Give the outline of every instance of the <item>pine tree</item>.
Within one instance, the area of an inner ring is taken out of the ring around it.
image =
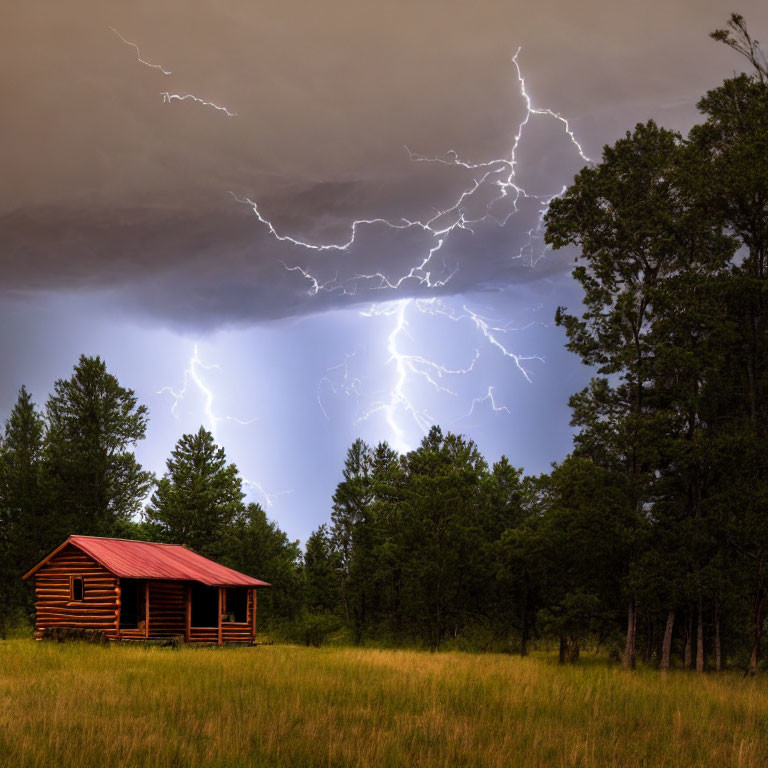
[[[304,593],[306,609],[313,613],[334,613],[341,607],[341,592],[338,577],[338,564],[339,554],[335,547],[327,525],[323,524],[310,535],[306,543],[303,568],[305,585]]]
[[[44,556],[48,546],[52,545],[48,516],[41,489],[41,469],[44,429],[43,418],[36,408],[28,391],[22,385],[16,403],[5,425],[4,438],[0,444],[0,632],[2,633],[8,617],[19,610],[31,616],[33,597],[30,587],[21,583],[21,576]]]
[[[127,521],[138,512],[150,486],[151,474],[142,470],[131,449],[137,442],[145,437],[147,421],[147,408],[139,403],[133,391],[121,386],[115,376],[109,373],[104,362],[98,357],[87,357],[82,355],[70,379],[56,381],[46,406],[48,426],[44,456],[46,493],[53,512],[52,525],[59,537],[64,534],[113,535],[123,521]]]
[[[236,465],[227,462],[224,450],[215,444],[213,435],[202,426],[196,434],[184,434],[177,443],[167,461],[167,472],[158,482],[150,504],[145,513],[147,523],[155,528],[161,540],[184,545],[203,555],[216,559],[226,556],[233,527],[244,512],[241,481]]]

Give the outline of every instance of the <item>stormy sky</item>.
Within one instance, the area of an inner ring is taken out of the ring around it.
[[[56,378],[67,376],[80,353],[99,354],[151,410],[148,438],[136,450],[144,464],[159,474],[177,437],[205,423],[249,482],[247,490],[292,537],[304,539],[327,516],[346,448],[356,436],[408,450],[432,422],[470,435],[491,461],[504,454],[531,473],[544,471],[570,449],[567,396],[584,385],[590,375],[567,350],[551,319],[558,304],[577,308],[580,296],[569,275],[574,253],[544,251],[538,219],[544,206],[600,148],[648,117],[684,132],[696,119],[695,103],[703,93],[743,66],[735,54],[706,36],[726,21],[730,6],[707,0],[639,3],[555,0],[459,3],[416,0],[409,2],[131,2],[7,0],[0,25],[0,267],[0,415],[6,416],[23,382],[42,405]],[[739,8],[758,37],[768,35],[768,8],[758,0],[744,0]]]

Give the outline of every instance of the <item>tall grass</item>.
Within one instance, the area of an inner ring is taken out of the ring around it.
[[[639,670],[633,674],[596,661],[561,669],[547,656],[524,659],[494,655],[267,646],[238,649],[184,648],[180,651],[122,645],[107,647],[12,640],[0,644],[0,765],[17,768],[164,767],[231,766],[499,766],[765,766],[768,759],[768,683],[735,675],[705,676]]]

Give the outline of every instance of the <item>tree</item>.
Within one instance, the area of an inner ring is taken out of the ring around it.
[[[338,579],[339,563],[339,553],[335,549],[333,540],[327,525],[323,524],[309,536],[305,549],[303,566],[305,605],[310,612],[317,613],[333,613],[340,607],[341,599],[340,583]]]
[[[685,147],[680,136],[649,121],[604,151],[601,165],[583,169],[563,197],[554,201],[547,216],[547,241],[556,248],[571,244],[580,246],[582,264],[572,272],[583,288],[585,310],[580,318],[559,308],[555,320],[567,330],[568,347],[605,377],[572,399],[573,424],[581,428],[576,447],[626,473],[628,491],[637,515],[649,512],[654,500],[654,487],[665,460],[659,451],[675,417],[682,413],[690,442],[701,422],[697,407],[705,357],[691,348],[691,334],[672,332],[684,317],[688,331],[704,332],[695,297],[700,281],[723,267],[733,250],[732,241],[722,233],[721,217],[713,216],[711,207],[701,205],[696,173],[698,156]],[[625,665],[633,667],[638,602],[629,581]],[[687,463],[693,517],[700,514],[703,470],[699,458]],[[683,382],[677,393],[684,393],[686,402],[676,401],[665,388],[669,381]],[[660,359],[666,349],[666,370],[660,371]]]
[[[151,484],[151,474],[142,470],[131,449],[145,434],[147,422],[147,408],[139,403],[133,391],[121,386],[100,358],[82,355],[70,379],[57,381],[46,405],[48,427],[44,454],[46,493],[50,507],[56,511],[52,527],[58,537],[74,533],[110,536],[122,522],[127,521],[138,512]]]
[[[723,362],[717,388],[713,395],[713,412],[718,413],[716,438],[725,466],[734,455],[742,457],[730,471],[717,472],[716,507],[730,512],[721,516],[730,536],[729,544],[740,559],[749,588],[754,631],[749,668],[754,675],[758,663],[768,596],[768,518],[763,500],[768,490],[768,347],[768,131],[768,66],[756,40],[752,38],[741,15],[731,14],[727,29],[716,30],[711,36],[733,48],[749,61],[754,71],[725,80],[722,85],[708,92],[697,106],[707,119],[690,132],[690,140],[702,159],[702,197],[710,207],[721,211],[726,229],[737,239],[741,256],[733,265],[725,296],[725,314],[732,322],[734,331]]]
[[[167,470],[163,478],[158,481],[150,503],[145,513],[146,522],[154,527],[160,540],[184,545],[212,559],[219,559],[227,553],[233,528],[244,510],[241,482],[236,465],[227,462],[224,450],[215,444],[213,435],[201,425],[197,433],[183,435],[176,444],[166,464]]]
[[[511,625],[520,632],[520,653],[527,656],[529,640],[536,627],[536,614],[541,606],[543,566],[536,540],[537,523],[540,519],[534,487],[530,480],[522,477],[522,470],[515,469],[504,456],[493,467],[485,482],[490,530],[487,537],[487,560],[494,572],[493,577],[486,582],[485,588],[491,591],[490,599],[495,621],[501,631],[506,631]]]
[[[21,585],[21,576],[43,557],[56,542],[51,537],[50,514],[42,494],[41,482],[44,430],[44,421],[26,388],[22,385],[15,405],[5,425],[4,439],[0,445],[0,588],[0,611],[21,608],[31,617],[33,610],[33,596],[28,585]]]
[[[476,583],[475,572],[484,566],[480,520],[483,501],[481,489],[488,466],[474,443],[461,436],[448,433],[444,436],[440,427],[433,427],[417,449],[407,454],[404,460],[406,475],[400,522],[404,543],[401,549],[405,561],[403,599],[406,618],[433,650],[437,650],[448,633],[456,637],[471,617],[475,608],[471,599],[471,586]]]
[[[348,450],[343,471],[343,480],[338,485],[333,497],[333,508],[331,514],[333,543],[337,552],[342,605],[346,622],[352,615],[356,629],[356,636],[359,642],[368,619],[366,598],[368,594],[364,580],[365,570],[360,561],[368,557],[371,544],[367,540],[372,528],[371,507],[373,501],[371,451],[364,441],[356,439]]]
[[[727,24],[728,29],[718,29],[711,33],[710,37],[724,43],[735,50],[747,59],[754,67],[757,77],[762,84],[768,81],[768,63],[764,54],[759,46],[759,41],[752,38],[748,30],[744,17],[736,13],[732,13]]]
[[[571,456],[553,468],[552,472],[537,479],[540,516],[532,543],[544,574],[542,586],[545,607],[540,616],[540,623],[560,638],[560,662],[578,660],[580,644],[588,634],[603,639],[610,635],[617,619],[617,607],[621,605],[627,574],[626,562],[642,527],[627,489],[626,475],[597,466],[587,458]]]

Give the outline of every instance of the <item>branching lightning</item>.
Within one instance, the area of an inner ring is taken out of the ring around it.
[[[138,46],[124,38],[115,28],[110,26],[109,29],[125,44],[135,49],[138,62],[151,69],[159,70],[162,74],[167,76],[172,74],[172,71],[167,70],[158,64],[153,64],[143,59],[142,58]]]
[[[166,386],[159,390],[157,394],[169,394],[173,399],[171,411],[175,418],[179,420],[179,406],[188,394],[191,384],[198,389],[203,399],[203,410],[205,425],[216,439],[218,425],[224,421],[229,421],[245,426],[252,424],[258,420],[257,418],[243,420],[229,415],[218,416],[214,410],[214,394],[210,386],[205,383],[202,376],[202,371],[220,370],[220,365],[204,363],[200,356],[197,343],[193,348],[193,352],[183,375],[183,385],[178,389],[171,386]],[[292,493],[292,489],[269,493],[261,482],[243,477],[243,484],[256,490],[263,498],[268,508],[272,507],[275,498]]]
[[[213,411],[213,393],[205,384],[200,375],[200,370],[212,370],[220,367],[216,365],[208,365],[203,363],[199,355],[198,345],[195,344],[188,366],[184,371],[182,388],[176,389],[171,386],[164,386],[157,394],[169,394],[173,399],[171,411],[175,418],[179,419],[178,410],[179,404],[183,401],[187,394],[191,382],[202,392],[204,402],[203,409],[206,424],[212,435],[216,438],[216,428],[220,420]]]
[[[426,433],[434,421],[429,411],[417,403],[418,393],[413,389],[418,380],[425,382],[436,395],[458,396],[451,383],[474,372],[481,356],[480,346],[476,347],[469,362],[462,368],[450,367],[426,356],[408,351],[407,344],[419,344],[413,333],[414,321],[420,316],[442,318],[458,323],[465,323],[479,332],[479,342],[486,347],[491,347],[504,357],[512,359],[526,381],[532,382],[532,374],[525,364],[529,361],[544,362],[540,356],[516,354],[503,341],[505,334],[524,331],[534,323],[518,327],[493,321],[466,306],[457,312],[444,300],[407,298],[373,305],[359,314],[367,318],[391,318],[391,326],[386,338],[387,359],[385,365],[392,369],[392,381],[383,395],[366,393],[362,378],[351,371],[357,352],[349,353],[341,363],[328,369],[318,385],[318,402],[327,419],[328,415],[321,392],[341,393],[367,403],[354,423],[363,422],[378,414],[382,415],[390,431],[393,447],[402,452],[412,449],[406,426],[407,421],[421,433]],[[481,403],[490,402],[491,411],[511,414],[510,407],[497,403],[495,386],[489,386],[484,395],[473,398],[468,412],[459,418],[470,416]]]
[[[390,278],[382,272],[358,273],[340,282],[337,275],[324,281],[304,266],[283,264],[286,270],[298,273],[310,283],[309,294],[325,291],[354,295],[361,281],[372,281],[375,289],[398,290],[407,280],[428,288],[444,287],[458,271],[458,264],[445,277],[435,278],[430,267],[433,258],[457,230],[475,231],[471,227],[483,223],[494,223],[503,228],[512,216],[519,212],[519,202],[525,198],[539,201],[541,205],[536,225],[528,231],[528,239],[515,258],[521,259],[527,254],[533,267],[543,253],[536,259],[534,243],[541,239],[543,220],[551,202],[563,192],[564,188],[554,194],[540,195],[529,193],[517,183],[516,174],[519,147],[526,127],[533,116],[544,116],[557,121],[583,161],[592,162],[577,139],[567,119],[553,109],[535,107],[527,90],[518,58],[521,52],[519,47],[512,58],[515,69],[520,96],[524,105],[524,115],[517,127],[508,156],[481,162],[466,162],[454,149],[441,156],[428,156],[415,153],[405,147],[411,161],[415,163],[434,163],[460,168],[474,173],[471,183],[462,190],[452,204],[428,218],[404,218],[393,220],[377,217],[352,221],[348,237],[340,242],[319,243],[281,232],[253,200],[230,193],[237,202],[249,206],[257,219],[275,240],[307,250],[349,252],[355,244],[359,233],[363,228],[381,226],[394,230],[419,229],[434,242],[409,270],[396,278]],[[467,205],[480,190],[485,191],[489,186],[494,191],[481,216],[470,217]],[[511,200],[511,210],[501,217],[494,213],[494,207],[506,197]]]
[[[432,239],[432,243],[414,265],[394,279],[381,272],[357,273],[340,282],[337,275],[325,280],[303,265],[281,262],[287,271],[299,273],[310,285],[309,294],[324,292],[354,295],[364,280],[370,289],[387,289],[395,291],[409,281],[427,288],[444,287],[458,271],[458,264],[435,277],[433,259],[457,230],[474,232],[473,227],[486,223],[504,227],[519,210],[523,199],[535,200],[539,206],[536,222],[527,232],[527,238],[515,258],[528,258],[532,268],[548,249],[537,250],[542,238],[545,216],[553,200],[563,194],[565,187],[552,194],[542,195],[528,193],[517,181],[518,152],[526,129],[534,115],[556,120],[582,160],[591,163],[566,118],[554,110],[535,106],[527,89],[519,61],[519,47],[512,59],[525,114],[516,129],[508,156],[480,162],[466,161],[454,149],[441,156],[425,156],[405,148],[412,163],[433,163],[457,168],[472,173],[471,181],[460,192],[451,205],[437,211],[429,218],[402,218],[394,221],[382,218],[359,219],[352,222],[348,236],[339,242],[315,242],[280,231],[253,200],[230,193],[238,202],[249,206],[258,220],[275,240],[297,248],[321,252],[350,252],[363,228],[384,227],[394,230],[418,229]],[[539,356],[517,354],[504,341],[504,335],[513,330],[524,330],[497,323],[464,305],[459,313],[443,301],[404,299],[375,305],[362,315],[392,317],[392,325],[387,339],[388,365],[394,366],[394,382],[385,397],[374,400],[357,421],[365,420],[377,413],[384,413],[396,449],[407,450],[409,446],[399,416],[404,414],[424,433],[433,422],[427,410],[418,406],[408,393],[409,380],[419,378],[426,380],[437,392],[454,393],[443,383],[446,377],[465,375],[472,371],[481,353],[478,348],[470,365],[466,369],[452,370],[423,356],[404,351],[402,342],[409,334],[408,312],[415,311],[424,314],[441,315],[455,322],[465,321],[471,323],[487,345],[511,361],[528,383],[533,381],[527,362],[544,360]],[[321,394],[321,387],[361,398],[361,380],[349,372],[349,354],[342,363],[329,369],[318,385],[318,402],[323,413],[328,418]],[[508,406],[497,403],[495,386],[489,385],[484,395],[473,398],[467,416],[471,416],[482,403],[489,403],[492,412],[511,414]],[[469,215],[469,204],[476,195],[489,189],[492,195],[479,215]],[[503,215],[496,212],[504,199],[511,205]]]
[[[386,398],[374,401],[371,405],[356,421],[363,421],[382,411],[392,434],[394,447],[402,451],[408,450],[408,444],[404,430],[397,421],[398,412],[405,412],[424,433],[434,421],[427,410],[418,408],[407,393],[407,384],[411,377],[422,378],[436,391],[456,396],[443,382],[446,377],[464,375],[472,371],[479,357],[478,349],[469,364],[462,369],[453,369],[420,355],[405,352],[401,344],[403,337],[411,338],[407,316],[408,309],[412,306],[423,312],[430,303],[413,299],[405,299],[375,305],[360,314],[369,317],[393,317],[393,326],[387,338],[388,365],[393,365],[395,370],[395,381]]]
[[[182,101],[187,101],[189,100],[225,113],[229,117],[236,117],[237,113],[231,111],[227,108],[209,101],[204,100],[191,94],[183,94],[171,93],[166,91],[161,93],[163,99],[163,103],[170,103],[175,100]]]
[[[518,152],[531,117],[540,116],[556,121],[582,161],[590,162],[567,119],[553,109],[534,106],[519,63],[520,47],[512,58],[524,114],[516,129],[508,155],[479,162],[466,161],[454,149],[441,156],[422,155],[405,148],[412,163],[438,164],[457,168],[471,176],[451,204],[427,217],[403,217],[393,220],[381,217],[352,220],[347,237],[335,242],[316,242],[280,230],[253,199],[230,192],[237,202],[247,206],[270,236],[287,247],[318,252],[350,253],[362,230],[380,228],[421,233],[427,240],[422,254],[402,273],[393,277],[381,271],[354,273],[340,280],[338,273],[324,279],[307,266],[280,260],[285,271],[298,273],[309,285],[308,294],[316,295],[322,292],[355,295],[362,283],[370,290],[397,291],[406,284],[432,289],[444,288],[459,271],[459,264],[435,266],[435,258],[458,230],[473,233],[481,223],[504,227],[520,209],[521,200],[535,200],[539,206],[537,221],[527,232],[527,240],[511,258],[529,260],[532,268],[547,250],[537,250],[542,237],[544,219],[551,202],[565,190],[545,195],[529,193],[517,181]],[[394,367],[394,382],[385,396],[373,399],[358,421],[383,412],[397,449],[408,450],[406,432],[398,418],[404,413],[424,433],[433,422],[427,410],[419,406],[408,393],[410,380],[425,380],[437,394],[457,395],[447,385],[447,380],[472,373],[480,356],[479,347],[465,368],[452,369],[422,355],[406,351],[404,341],[413,338],[409,326],[410,313],[445,317],[454,322],[470,322],[485,344],[511,360],[528,383],[533,379],[525,363],[542,358],[522,355],[510,350],[502,336],[515,328],[495,322],[464,305],[459,312],[443,301],[407,298],[375,304],[361,315],[369,317],[390,317],[392,321],[386,344],[388,357],[385,365]],[[165,386],[161,391],[174,397],[172,411],[178,418],[178,405],[184,398],[191,382],[203,393],[205,419],[212,433],[224,418],[244,424],[253,422],[215,415],[213,393],[200,376],[202,371],[217,367],[203,364],[196,345],[180,389]],[[324,416],[329,419],[323,400],[323,392],[363,398],[362,379],[350,372],[351,353],[341,363],[328,369],[318,385],[317,399]],[[191,101],[235,117],[236,113],[224,106],[187,93],[162,92],[163,103]],[[506,405],[497,404],[494,385],[489,385],[484,395],[473,398],[467,416],[472,415],[477,407],[488,401],[492,412],[511,412]],[[142,59],[138,47],[110,27],[123,43],[135,48],[138,62],[170,76],[170,71]],[[258,490],[271,507],[273,498],[287,492],[269,494],[258,481],[246,480],[246,484]]]
[[[238,114],[225,107],[210,101],[205,100],[189,93],[173,93],[165,91],[160,94],[163,98],[163,103],[170,103],[175,100],[182,101],[192,101],[225,113],[229,117],[234,117]],[[142,58],[138,46],[124,38],[114,27],[109,26],[108,29],[112,31],[123,43],[135,49],[138,62],[149,68],[160,71],[164,75],[168,76],[172,74],[172,71],[166,69],[160,65],[151,63]]]
[[[511,412],[507,406],[498,406],[495,401],[494,396],[494,388],[491,384],[488,388],[487,394],[482,397],[477,397],[472,400],[470,409],[466,416],[470,417],[473,413],[476,406],[488,401],[490,402],[491,408],[494,412],[504,412],[511,416]]]
[[[525,362],[534,360],[543,363],[543,358],[537,355],[524,356],[513,352],[500,341],[500,336],[511,331],[521,331],[533,326],[532,322],[520,328],[511,327],[510,323],[501,326],[475,312],[465,305],[462,312],[457,314],[443,302],[431,301],[432,313],[443,315],[454,321],[468,319],[482,334],[492,346],[499,350],[504,356],[514,361],[515,365],[528,382],[532,384],[532,378],[528,369],[524,366]]]
[[[359,399],[362,395],[361,391],[362,381],[360,377],[352,376],[350,372],[350,361],[356,356],[357,351],[347,354],[342,362],[327,369],[325,374],[318,383],[317,392],[318,404],[326,419],[331,420],[324,405],[322,395],[323,389],[328,389],[333,396],[342,393],[347,397],[354,397]]]

